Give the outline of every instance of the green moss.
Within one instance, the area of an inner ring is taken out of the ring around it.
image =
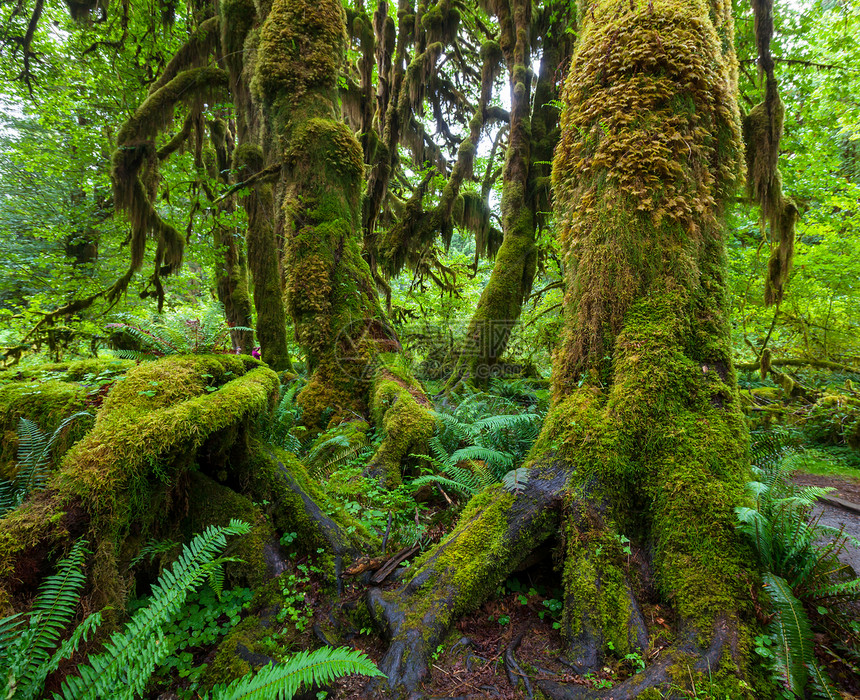
[[[517,536],[512,536],[510,510],[516,498],[514,494],[497,486],[486,489],[471,499],[465,508],[455,529],[435,548],[426,553],[413,564],[412,582],[421,581],[420,591],[410,600],[403,629],[420,629],[429,634],[438,629],[446,630],[456,618],[479,605],[491,596],[517,563],[549,536],[556,527],[557,519],[554,513],[546,511],[530,523],[526,531],[520,531]]]
[[[562,222],[561,243],[569,262],[569,311],[582,331],[565,344],[559,367],[574,384],[589,355],[605,356],[632,300],[644,292],[660,269],[683,273],[696,258],[703,241],[722,235],[714,230],[721,199],[732,192],[738,177],[741,154],[740,129],[733,78],[731,48],[726,55],[704,4],[664,1],[652,11],[645,6],[616,13],[610,2],[591,2],[565,89],[561,139],[554,163],[553,182]],[[729,13],[719,13],[714,20],[720,29],[732,33]],[[629,147],[633,142],[649,144],[647,149]],[[689,107],[680,110],[676,99],[680,97]],[[576,203],[576,211],[565,209],[565,202]]]
[[[605,503],[604,525],[578,533],[565,565],[570,623],[593,624],[605,639],[622,638],[624,605],[617,602],[624,578],[611,553],[612,531],[646,533],[653,543],[654,576],[660,593],[701,635],[708,635],[717,616],[726,615],[737,623],[752,612],[743,581],[751,557],[735,531],[733,506],[743,501],[748,472],[747,435],[731,363],[722,205],[736,184],[741,151],[731,43],[721,40],[732,32],[729,12],[709,13],[709,3],[671,0],[622,7],[610,0],[588,2],[565,92],[561,139],[554,161],[555,202],[562,222],[560,241],[567,277],[565,335],[554,366],[554,404],[535,449],[554,449],[573,465],[587,499]],[[615,602],[604,602],[604,589],[612,590]]]
[[[87,409],[92,387],[52,379],[47,381],[21,382],[10,382],[0,386],[0,436],[2,443],[0,454],[0,478],[11,478],[16,472],[15,462],[19,443],[17,430],[21,417],[34,421],[41,431],[51,435],[68,416]],[[92,420],[83,418],[72,423],[56,442],[52,451],[53,459],[57,459],[92,426]],[[59,373],[52,373],[47,376],[66,376]]]
[[[242,585],[255,589],[270,579],[264,551],[265,546],[277,542],[278,538],[262,512],[250,500],[197,471],[190,473],[189,493],[193,495],[189,500],[189,512],[183,522],[183,533],[189,540],[195,533],[202,532],[210,525],[226,526],[233,517],[253,525],[249,534],[235,540],[228,554],[242,561],[226,564],[226,576],[233,585]]]
[[[612,650],[620,655],[633,651],[631,635],[631,616],[632,612],[626,574],[623,568],[624,557],[619,539],[610,526],[576,528],[569,519],[565,533],[566,548],[563,579],[565,592],[564,621],[563,629],[575,637],[584,632],[598,635],[602,640],[605,652]]]
[[[271,500],[271,518],[278,533],[295,532],[299,535],[297,542],[304,551],[312,552],[321,547],[330,551],[333,543],[329,537],[343,538],[335,544],[346,550],[362,550],[376,541],[375,537],[330,499],[319,483],[311,479],[304,466],[295,456],[280,449],[273,449],[272,454],[285,467],[287,479],[279,471],[278,465],[267,452],[267,448],[258,443],[251,443],[248,459],[243,462],[237,475],[247,486],[248,491],[257,498]],[[337,528],[337,532],[328,532],[308,514],[309,507],[314,507],[331,519]],[[289,479],[298,487],[298,491],[290,488]],[[313,506],[306,503],[301,494],[307,497]]]
[[[2,584],[13,577],[15,586],[20,585],[22,575],[33,575],[25,570],[17,572],[15,567],[19,555],[42,543],[49,545],[59,545],[68,538],[69,534],[65,521],[66,512],[56,507],[49,494],[39,493],[16,509],[4,515],[0,529],[0,617],[12,611],[12,601],[7,586]]]
[[[275,0],[262,28],[257,67],[252,89],[259,94],[261,101],[286,98],[296,102],[310,90],[335,88],[347,40],[344,12],[340,3],[328,2],[310,2],[306,0]]]
[[[430,403],[420,386],[414,379],[402,372],[398,375],[391,371],[397,367],[389,356],[385,367],[377,372],[373,386],[371,402],[371,413],[373,421],[383,436],[382,442],[368,465],[369,472],[380,478],[386,487],[393,488],[401,483],[401,462],[409,455],[426,451],[428,441],[435,431],[435,420],[430,411]]]
[[[51,480],[49,488],[56,491],[59,503],[78,498],[91,521],[92,535],[102,556],[102,572],[106,578],[95,582],[102,592],[114,589],[117,579],[116,554],[133,521],[145,531],[162,518],[171,484],[192,466],[197,450],[206,442],[214,449],[213,438],[222,432],[228,440],[235,440],[235,427],[267,410],[278,387],[277,375],[249,357],[220,355],[216,356],[171,357],[137,366],[110,393],[98,415],[93,430],[68,452],[59,471]]]

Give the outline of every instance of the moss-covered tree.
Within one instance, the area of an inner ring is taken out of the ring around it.
[[[670,683],[679,673],[714,673],[732,697],[744,697],[750,647],[745,586],[745,553],[734,528],[733,506],[742,499],[747,467],[746,434],[731,363],[726,300],[723,214],[725,201],[734,191],[741,155],[730,4],[721,0],[623,2],[597,0],[579,3],[580,33],[564,94],[561,141],[555,156],[553,176],[566,267],[565,332],[554,369],[554,403],[528,462],[530,480],[519,494],[497,487],[472,500],[453,533],[415,564],[398,591],[370,593],[371,606],[392,637],[382,666],[392,687],[415,691],[426,672],[429,656],[457,616],[481,603],[543,541],[555,536],[563,552],[564,632],[579,672],[598,668],[604,653],[645,648],[650,634],[636,598],[649,575],[624,566],[619,535],[630,536],[653,575],[655,593],[678,612],[675,647],[651,667],[610,691],[613,698],[630,698]],[[543,693],[552,698],[601,697],[600,692],[538,680]]]
[[[548,164],[558,141],[558,111],[555,105],[557,73],[565,68],[570,56],[574,9],[570,4],[550,2],[535,10],[537,17],[532,16],[532,3],[519,0],[503,0],[489,4],[500,25],[500,47],[508,74],[511,104],[507,150],[502,178],[501,212],[502,240],[498,250],[487,251],[496,257],[491,275],[470,321],[463,347],[457,348],[452,363],[454,371],[449,382],[449,389],[464,381],[484,386],[488,378],[497,372],[497,366],[507,348],[511,330],[519,317],[523,303],[531,290],[538,264],[536,234],[550,208]],[[531,66],[531,56],[538,48],[541,53],[540,69],[536,77]]]

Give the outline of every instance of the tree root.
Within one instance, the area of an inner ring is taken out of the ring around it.
[[[417,562],[410,580],[392,595],[372,588],[367,595],[368,606],[379,624],[392,640],[380,666],[391,689],[404,690],[415,698],[422,680],[427,676],[430,656],[458,616],[476,607],[491,596],[505,579],[531,551],[557,529],[559,508],[566,481],[566,470],[563,464],[552,461],[532,470],[532,477],[518,496],[499,487],[489,489],[474,499],[463,514],[455,530],[439,545]]]
[[[683,697],[680,695],[673,695],[670,686],[674,683],[682,683],[690,673],[707,673],[717,669],[726,646],[733,647],[736,635],[733,625],[723,618],[714,623],[712,640],[707,648],[700,647],[696,641],[697,634],[692,631],[686,634],[683,641],[662,656],[659,660],[617,686],[610,689],[592,689],[545,680],[536,681],[540,691],[553,700],[563,700],[609,698],[613,700],[632,700],[650,688],[667,689],[669,694],[662,694],[663,698]]]
[[[510,683],[514,689],[518,688],[521,680],[529,700],[533,700],[534,695],[531,683],[528,675],[523,672],[516,659],[515,654],[516,650],[519,646],[527,630],[524,629],[518,634],[506,649],[504,655],[504,664],[507,676]]]

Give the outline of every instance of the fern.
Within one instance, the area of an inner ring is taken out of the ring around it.
[[[838,560],[838,554],[849,542],[842,531],[821,526],[816,520],[808,520],[811,510],[817,499],[831,490],[812,487],[798,489],[788,478],[799,449],[787,443],[781,433],[769,439],[757,439],[752,452],[759,460],[752,470],[757,479],[747,485],[756,507],[737,507],[738,527],[752,542],[765,573],[762,579],[775,612],[768,632],[776,643],[774,660],[770,666],[777,681],[794,694],[803,696],[809,683],[818,697],[829,697],[832,690],[826,671],[816,665],[812,650],[812,627],[809,614],[825,610],[825,615],[820,622],[827,627],[836,625],[835,639],[856,639],[856,630],[842,622],[837,602],[860,597],[860,580],[838,580],[845,568]],[[832,604],[829,614],[823,603]]]
[[[306,430],[301,424],[302,408],[294,402],[299,391],[306,383],[305,377],[300,376],[287,387],[281,387],[281,397],[272,415],[261,417],[259,427],[264,438],[269,442],[279,446],[297,455],[304,447],[300,437]]]
[[[241,326],[228,327],[221,302],[211,302],[195,313],[187,312],[175,313],[159,317],[152,320],[127,318],[123,321],[107,324],[108,328],[115,334],[128,336],[136,347],[113,350],[116,355],[125,359],[145,360],[175,354],[228,353],[233,352],[231,331],[253,332],[252,328]]]
[[[63,420],[50,436],[39,428],[34,421],[20,417],[17,432],[19,443],[17,457],[18,470],[12,480],[0,480],[0,516],[21,504],[32,491],[44,489],[50,472],[52,451],[67,427],[76,419],[82,417],[93,417],[89,412],[77,412]]]
[[[771,634],[776,638],[776,668],[783,686],[802,697],[808,675],[807,664],[812,662],[812,634],[809,621],[801,603],[794,595],[788,583],[780,577],[766,572],[763,578],[765,587],[768,592],[774,608],[775,616],[770,626]]]
[[[251,530],[249,524],[232,519],[227,527],[210,526],[205,532],[193,538],[170,570],[165,571],[154,586],[152,599],[148,606],[136,612],[123,631],[114,633],[105,645],[105,651],[97,655],[91,655],[86,663],[77,668],[79,676],[68,676],[63,684],[61,697],[67,700],[83,700],[103,698],[132,698],[143,691],[149,678],[155,669],[169,654],[171,649],[164,639],[162,628],[180,609],[190,590],[201,584],[212,571],[220,566],[224,559],[216,559],[216,555],[226,546],[226,536],[246,534]]]
[[[164,540],[160,541],[152,539],[140,549],[138,553],[130,562],[129,567],[132,568],[148,557],[151,564],[156,556],[170,551],[179,545],[177,542],[172,540]]]
[[[311,652],[305,651],[296,654],[284,662],[266,666],[255,674],[249,674],[235,681],[228,686],[218,685],[205,697],[214,700],[271,700],[275,698],[287,700],[293,697],[301,685],[324,685],[336,678],[355,673],[373,677],[385,676],[362,652],[344,648],[335,648],[324,647]]]
[[[73,545],[68,555],[57,564],[57,572],[44,580],[28,614],[9,617],[0,620],[0,667],[6,669],[1,680],[4,697],[26,700],[39,696],[47,675],[56,669],[61,661],[75,652],[79,644],[102,621],[99,612],[89,616],[70,638],[61,644],[60,639],[76,613],[78,601],[86,579],[83,568],[85,558],[88,553],[85,540],[80,540]]]
[[[508,491],[519,492],[525,489],[530,477],[530,469],[522,467],[511,471],[504,476],[502,481],[503,485]]]
[[[822,700],[842,700],[842,696],[833,685],[829,676],[823,668],[817,663],[813,661],[807,664],[807,668],[813,692],[813,697]]]

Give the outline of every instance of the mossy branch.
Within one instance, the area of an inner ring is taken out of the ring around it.
[[[115,300],[124,292],[132,276],[142,265],[145,253],[147,235],[151,235],[158,242],[155,277],[176,273],[180,268],[184,251],[184,240],[174,227],[162,219],[153,205],[154,191],[157,186],[158,153],[154,145],[154,137],[172,121],[176,105],[183,102],[192,105],[228,87],[228,74],[220,68],[207,66],[184,71],[150,95],[120,130],[117,149],[113,155],[111,172],[116,208],[128,214],[132,227],[130,238],[131,260],[127,273],[114,284],[108,297]]]

